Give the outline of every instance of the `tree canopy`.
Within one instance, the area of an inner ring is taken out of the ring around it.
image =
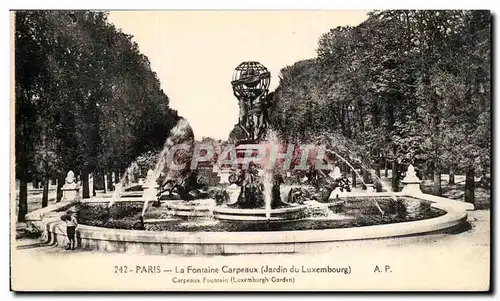
[[[490,60],[491,53],[490,34],[491,19],[489,11],[431,11],[427,10],[409,11],[372,11],[366,21],[357,26],[337,27],[323,34],[319,39],[316,58],[298,62],[281,70],[280,83],[274,94],[270,115],[271,126],[286,141],[315,141],[327,138],[329,146],[352,159],[360,160],[373,167],[388,161],[397,164],[420,164],[439,175],[442,170],[449,169],[465,172],[472,170],[481,174],[490,172],[491,129]]]
[[[156,74],[152,71],[148,58],[139,52],[139,48],[130,35],[123,33],[107,20],[107,13],[95,11],[17,11],[15,15],[15,45],[16,177],[24,182],[35,175],[40,175],[45,178],[63,175],[69,170],[85,173],[123,170],[139,155],[162,147],[169,132],[179,118],[176,111],[169,108],[169,99],[161,88]]]

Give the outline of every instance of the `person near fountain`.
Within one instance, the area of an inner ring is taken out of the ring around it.
[[[65,250],[74,250],[76,247],[76,242],[75,238],[76,228],[78,226],[78,222],[76,216],[70,211],[68,211],[60,217],[65,222],[66,226],[66,232],[68,239],[68,245]]]

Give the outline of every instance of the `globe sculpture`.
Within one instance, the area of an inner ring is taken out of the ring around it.
[[[270,73],[267,68],[258,62],[252,61],[247,61],[240,64],[236,67],[233,74],[232,85],[233,92],[239,103],[239,107],[240,111],[238,125],[244,131],[244,140],[249,140],[255,142],[262,140],[265,134],[267,127],[267,106],[266,99],[270,83]]]

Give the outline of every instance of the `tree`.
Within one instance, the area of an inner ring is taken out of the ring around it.
[[[123,172],[136,157],[145,152],[161,148],[169,132],[179,118],[176,111],[169,109],[168,98],[160,87],[160,83],[147,58],[139,52],[137,44],[132,42],[132,37],[121,32],[108,22],[106,13],[86,11],[16,11],[16,176],[21,182],[19,209],[21,221],[27,211],[27,181],[35,174],[41,174],[46,183],[51,176],[59,176],[58,197],[67,170],[81,171],[84,197],[89,197],[88,184],[88,173],[104,174],[114,170],[116,174]],[[46,190],[43,197],[43,206],[47,203]]]
[[[392,186],[394,190],[398,190],[400,169],[412,163],[422,167],[424,180],[429,174],[433,174],[434,194],[441,195],[441,172],[445,169],[469,174],[468,190],[473,189],[473,174],[479,171],[483,176],[488,174],[490,167],[489,151],[491,146],[489,76],[490,59],[490,13],[485,11],[395,11],[373,11],[365,22],[355,27],[338,27],[323,34],[318,41],[317,58],[298,62],[281,70],[280,83],[273,96],[273,105],[270,115],[271,126],[279,133],[284,141],[304,142],[321,140],[321,135],[327,135],[337,140],[329,142],[332,147],[349,149],[343,153],[360,162],[362,169],[384,165],[391,161],[393,172]]]

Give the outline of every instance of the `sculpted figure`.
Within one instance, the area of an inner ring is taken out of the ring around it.
[[[265,132],[266,124],[264,117],[265,117],[264,113],[265,109],[265,91],[263,91],[251,99],[250,100],[250,110],[249,114],[252,119],[253,124],[252,133],[254,139],[260,140],[261,136]]]

